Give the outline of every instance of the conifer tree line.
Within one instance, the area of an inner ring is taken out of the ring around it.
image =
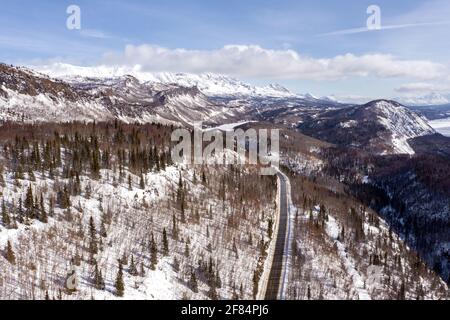
[[[81,189],[81,178],[85,176],[91,179],[100,179],[102,169],[109,169],[119,173],[119,181],[127,179],[130,188],[138,184],[141,189],[145,188],[144,174],[151,171],[156,172],[164,169],[171,164],[170,151],[170,135],[173,128],[167,126],[147,124],[147,125],[127,124],[116,121],[112,123],[102,123],[36,124],[23,124],[3,123],[0,135],[0,187],[6,187],[6,181],[13,181],[15,186],[28,185],[27,191],[14,203],[1,198],[1,223],[8,228],[15,228],[18,223],[30,223],[33,219],[46,223],[55,206],[65,209],[71,208],[71,196],[83,194],[88,198],[91,191],[88,187]],[[42,178],[63,179],[68,182],[56,184],[56,198],[46,197],[42,192],[38,193],[33,188],[31,182],[36,181],[36,174]],[[140,177],[139,181],[133,182],[126,172],[130,172]]]

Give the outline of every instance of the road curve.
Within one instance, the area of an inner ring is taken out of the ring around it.
[[[283,295],[286,271],[285,257],[287,256],[288,238],[287,234],[289,230],[288,199],[287,189],[288,179],[283,173],[279,172],[277,174],[280,183],[279,206],[279,214],[278,229],[277,233],[274,253],[266,289],[264,299],[269,300],[274,300],[283,299]]]

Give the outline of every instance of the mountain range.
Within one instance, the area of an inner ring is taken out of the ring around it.
[[[125,122],[135,122],[144,123],[153,122],[177,125],[189,125],[198,120],[210,125],[221,124],[238,120],[259,121],[267,121],[299,129],[310,135],[332,143],[343,143],[354,146],[362,146],[382,154],[402,153],[411,154],[415,152],[406,141],[417,137],[436,133],[428,124],[424,116],[417,112],[430,110],[426,108],[409,109],[394,101],[381,100],[362,105],[342,104],[331,98],[318,98],[310,94],[294,94],[282,86],[274,84],[263,87],[253,86],[227,76],[208,74],[196,75],[180,73],[161,73],[155,74],[136,72],[132,75],[122,74],[125,70],[97,69],[61,65],[52,71],[53,77],[27,68],[11,66],[0,64],[0,118],[4,121],[52,121],[63,122],[76,120],[83,121],[120,119]]]
[[[68,261],[79,261],[83,282],[76,297],[112,298],[117,261],[126,265],[126,298],[255,298],[274,229],[276,181],[245,168],[181,166],[171,163],[167,148],[173,126],[190,126],[197,120],[211,127],[240,124],[244,127],[280,128],[280,150],[282,169],[291,182],[293,216],[292,250],[288,254],[290,270],[287,296],[292,299],[446,298],[450,279],[449,222],[450,140],[431,127],[429,120],[444,118],[449,112],[447,107],[407,107],[393,100],[375,100],[362,105],[340,103],[331,98],[319,98],[309,94],[295,94],[276,84],[259,87],[222,75],[170,73],[153,74],[130,70],[92,69],[61,65],[58,72],[0,64],[0,150],[0,189],[3,199],[0,233],[0,244],[4,246],[11,238],[18,257],[17,269],[10,256],[0,260],[0,270],[30,280],[36,268],[22,268],[22,263],[36,263],[39,270],[57,270],[59,277],[64,278]],[[21,250],[34,245],[34,233],[45,237],[45,224],[49,225],[47,242],[66,243],[66,230],[81,230],[67,236],[76,238],[68,247],[40,246],[39,260],[32,253],[39,249]],[[14,297],[29,298],[35,294],[26,279],[18,288],[13,277],[7,279],[0,297],[14,291]],[[38,296],[58,295],[60,282],[42,275],[51,285],[39,290]],[[97,262],[107,281],[98,283],[102,275],[93,269]],[[61,226],[55,239],[51,226]],[[169,232],[171,254],[166,252]],[[140,270],[135,269],[139,259]]]

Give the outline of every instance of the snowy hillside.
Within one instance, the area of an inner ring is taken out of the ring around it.
[[[34,136],[28,140],[28,135],[20,139],[20,145],[14,145],[7,132],[1,130],[0,181],[1,214],[0,219],[0,299],[219,299],[253,299],[258,285],[255,276],[260,274],[271,238],[269,227],[275,211],[275,190],[273,177],[262,177],[252,168],[231,169],[224,167],[195,167],[171,164],[162,146],[170,137],[170,126],[116,124],[115,128],[107,125],[54,125],[25,126]],[[73,290],[67,283],[73,269],[79,284]],[[8,158],[17,151],[23,161],[17,164]],[[17,133],[22,132],[20,126],[12,126],[9,131]]]
[[[74,90],[68,85],[62,82],[56,82],[42,75],[27,69],[7,66],[0,64],[0,120],[22,121],[61,121],[74,120],[83,121],[95,119],[102,120],[109,120],[113,118],[112,114],[107,109],[104,105],[93,99]]]
[[[370,184],[370,178],[356,169],[362,166],[363,160],[354,155],[334,153],[332,146],[305,136],[284,134],[282,143],[284,171],[290,173],[292,191],[291,224],[293,232],[289,261],[288,281],[286,283],[286,298],[294,300],[333,300],[337,299],[368,300],[392,299],[396,300],[433,299],[449,299],[448,287],[443,280],[418,258],[416,249],[405,245],[403,237],[395,233],[390,225],[391,221],[382,220],[376,210],[351,194],[351,181],[357,181],[359,190]],[[412,200],[418,195],[413,191],[418,186],[405,179],[399,179],[395,184],[408,195],[408,203],[415,201],[427,208],[429,200]],[[427,251],[427,256],[431,256],[438,261],[442,258],[444,267],[447,253],[437,253],[449,244],[445,236]],[[422,234],[429,228],[434,234],[441,229],[428,222],[428,228],[422,225],[418,228]],[[368,204],[377,200],[377,192],[368,193]],[[347,174],[339,169],[340,160],[350,169]],[[439,215],[426,212],[425,216],[435,219]],[[410,221],[407,225],[411,227],[417,224]],[[342,183],[345,176],[349,184]],[[336,179],[330,175],[336,171]]]
[[[415,152],[408,143],[407,140],[418,137],[435,133],[434,129],[429,124],[425,118],[415,113],[403,106],[395,102],[391,101],[380,100],[368,104],[366,108],[372,108],[376,113],[378,122],[381,123],[390,134],[395,153],[403,153],[412,154]]]

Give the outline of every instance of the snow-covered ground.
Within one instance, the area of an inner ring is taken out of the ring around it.
[[[352,205],[359,206],[354,200],[335,190],[331,181],[324,182],[323,186],[312,181],[296,179],[294,192],[302,190],[296,204],[297,215],[294,221],[295,228],[293,243],[293,251],[290,257],[291,270],[286,295],[288,299],[409,299],[448,299],[448,287],[437,275],[427,270],[423,262],[417,262],[417,256],[403,242],[397,235],[393,234],[386,222],[381,219],[367,208],[349,209]]]
[[[82,190],[90,185],[92,191],[90,198],[83,194],[71,198],[72,205],[68,211],[57,208],[47,224],[33,220],[29,225],[19,224],[18,229],[7,229],[0,225],[0,247],[4,248],[8,239],[12,243],[16,256],[16,264],[12,265],[0,255],[0,299],[43,299],[46,291],[53,297],[57,297],[61,289],[63,299],[116,299],[114,285],[117,272],[117,260],[126,254],[129,263],[124,266],[125,299],[204,299],[209,297],[209,289],[201,271],[197,271],[199,292],[192,292],[188,285],[192,268],[198,270],[200,261],[212,261],[216,267],[222,284],[217,290],[220,298],[231,299],[236,293],[242,299],[252,299],[252,275],[260,261],[259,248],[261,237],[268,242],[267,231],[267,220],[274,214],[274,199],[254,199],[259,203],[243,207],[244,203],[236,203],[232,195],[227,195],[225,201],[219,197],[221,191],[219,182],[226,173],[224,168],[213,169],[208,177],[208,185],[201,184],[199,171],[194,175],[194,169],[184,166],[172,166],[159,173],[151,172],[144,175],[146,189],[139,188],[139,177],[132,175],[132,189],[112,170],[102,170],[100,180],[81,177]],[[84,235],[88,228],[90,216],[99,230],[106,216],[110,221],[105,225],[107,237],[100,237],[99,253],[95,256],[106,283],[106,290],[97,290],[92,286],[93,266],[87,262],[88,256],[86,250],[88,243]],[[11,173],[5,174],[6,186],[0,190],[3,197],[8,204],[24,195],[30,183],[36,194],[51,195],[57,182],[36,172],[36,182],[20,181],[20,186],[16,186]],[[152,232],[160,252],[163,228],[168,233],[170,253],[166,258],[159,253],[155,271],[149,268],[150,236]],[[174,208],[171,201],[175,196],[181,173],[187,192],[186,222],[181,221],[179,209]],[[78,290],[70,295],[64,292],[66,273],[73,267],[71,260],[78,255],[82,262],[76,267],[79,284]],[[136,277],[128,273],[132,255],[139,273]],[[173,214],[177,217],[177,239],[173,238]],[[175,257],[179,263],[178,272],[173,265]],[[190,251],[186,257],[186,246]]]

